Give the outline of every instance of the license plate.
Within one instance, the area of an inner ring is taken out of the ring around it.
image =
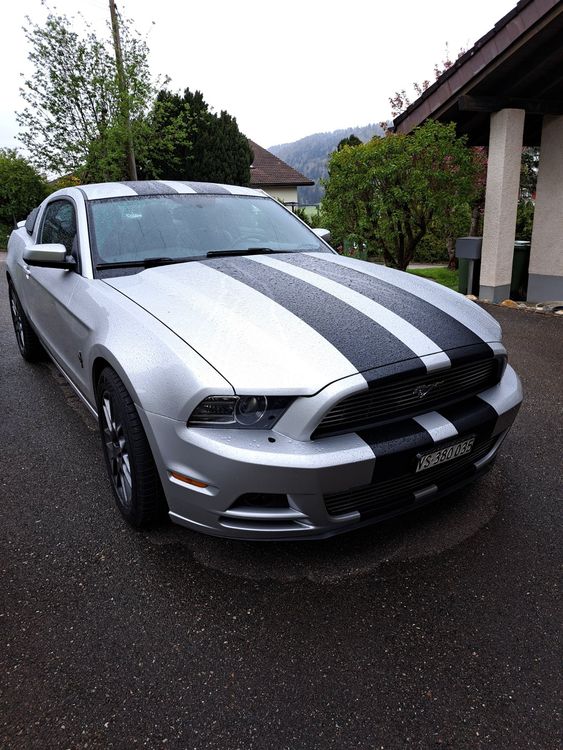
[[[440,449],[425,454],[418,457],[418,462],[416,472],[420,472],[438,465],[452,460],[458,458],[471,452],[475,441],[475,435],[461,441],[449,445]]]

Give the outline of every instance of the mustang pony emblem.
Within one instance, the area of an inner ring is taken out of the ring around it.
[[[443,385],[445,381],[441,381],[431,384],[423,384],[416,387],[413,391],[413,395],[417,396],[420,399],[424,398],[430,393]]]

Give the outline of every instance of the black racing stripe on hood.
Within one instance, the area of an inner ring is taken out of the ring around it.
[[[229,195],[231,194],[228,190],[221,186],[213,184],[198,182],[186,181],[182,181],[182,185],[183,184],[193,189],[196,193],[205,194],[225,194]]]
[[[171,187],[157,180],[151,181],[122,181],[122,183],[136,192],[139,195],[177,194],[177,191]]]
[[[360,271],[313,256],[300,253],[280,256],[280,260],[306,269],[337,282],[380,304],[401,317],[422,332],[443,350],[470,345],[483,344],[483,340],[459,321],[442,310],[411,293],[399,287]]]
[[[327,340],[360,371],[409,359],[420,362],[413,352],[390,332],[358,310],[311,284],[288,275],[282,271],[262,265],[244,257],[231,258],[219,258],[202,262],[256,290],[294,314]]]

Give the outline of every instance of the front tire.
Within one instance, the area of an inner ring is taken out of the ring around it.
[[[161,519],[166,514],[166,505],[155,463],[144,430],[133,401],[123,383],[113,369],[107,367],[101,372],[97,388],[98,417],[103,450],[107,469],[117,506],[126,521],[135,528],[147,527]]]
[[[8,288],[11,316],[18,346],[21,355],[26,361],[33,362],[37,362],[44,358],[45,352],[27,317],[24,312],[21,303],[12,283],[10,281]]]

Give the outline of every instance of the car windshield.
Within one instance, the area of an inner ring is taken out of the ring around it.
[[[89,207],[91,242],[94,265],[102,268],[106,265],[157,264],[159,260],[166,262],[197,259],[215,255],[238,254],[249,252],[330,252],[325,244],[310,230],[273,199],[255,196],[197,194],[163,194],[159,195],[125,197],[91,201]]]

